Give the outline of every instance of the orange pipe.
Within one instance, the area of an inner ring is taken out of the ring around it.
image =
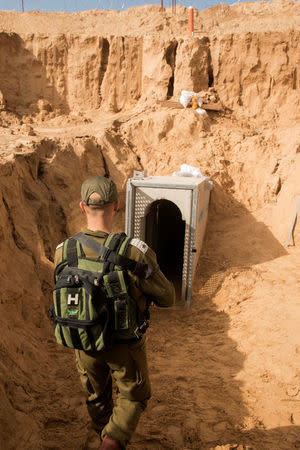
[[[189,9],[189,31],[192,36],[193,36],[194,30],[194,11],[193,7],[190,6]]]

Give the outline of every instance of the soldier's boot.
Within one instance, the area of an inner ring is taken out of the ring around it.
[[[118,440],[106,435],[105,435],[101,444],[100,449],[101,450],[122,450],[122,448],[120,443]]]

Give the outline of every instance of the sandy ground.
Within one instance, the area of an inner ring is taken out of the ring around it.
[[[224,5],[195,14],[195,22],[204,33],[193,40],[187,34],[187,10],[179,6],[176,15],[150,6],[124,12],[96,11],[73,14],[0,13],[0,249],[2,257],[0,310],[1,324],[0,360],[0,449],[99,449],[99,441],[90,427],[72,352],[56,345],[44,308],[51,303],[53,256],[56,245],[83,225],[78,205],[81,180],[95,173],[108,174],[117,182],[121,199],[121,209],[116,219],[115,231],[125,228],[125,183],[134,170],[145,170],[152,175],[169,175],[187,162],[201,169],[214,183],[205,238],[195,276],[191,308],[151,309],[151,326],[147,334],[148,355],[153,395],[128,449],[146,449],[287,450],[300,448],[299,317],[299,253],[300,231],[297,222],[289,247],[286,241],[300,191],[299,62],[299,4],[294,1],[242,3],[229,8]],[[182,109],[177,105],[181,89],[196,89],[208,103],[221,106],[201,117],[190,108]]]

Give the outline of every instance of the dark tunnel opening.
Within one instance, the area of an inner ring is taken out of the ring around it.
[[[214,77],[212,61],[210,50],[208,52],[208,87],[210,87],[214,86]]]
[[[182,278],[185,230],[185,222],[182,218],[181,210],[172,202],[168,200],[162,199],[152,203],[146,217],[146,222],[145,239],[147,243],[156,253],[159,266],[167,278],[175,284],[177,302],[181,300]]]
[[[167,99],[169,99],[173,96],[174,90],[174,78],[176,62],[176,55],[178,44],[177,40],[173,40],[170,44],[166,51],[166,55],[165,56],[167,64],[171,67],[172,73],[172,74],[169,80],[167,91]]]

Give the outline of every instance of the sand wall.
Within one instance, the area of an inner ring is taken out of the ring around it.
[[[154,35],[145,37],[115,36],[102,37],[90,35],[36,35],[24,36],[2,32],[0,36],[0,89],[8,108],[23,114],[35,113],[41,110],[61,112],[81,112],[98,109],[115,112],[129,110],[138,104],[151,106],[158,100],[172,98],[178,100],[182,89],[200,91],[213,86],[218,92],[223,105],[247,116],[277,121],[281,110],[285,110],[285,121],[293,117],[297,99],[295,93],[299,85],[299,53],[297,49],[299,42],[299,33],[294,32],[286,33],[280,32],[232,34],[223,36],[163,39]]]
[[[0,349],[1,355],[1,401],[0,416],[4,432],[0,438],[1,447],[9,449],[18,447],[21,439],[25,448],[37,448],[40,444],[44,430],[47,426],[48,416],[46,412],[50,397],[54,394],[47,378],[53,367],[51,360],[51,348],[48,342],[52,327],[46,316],[46,311],[51,295],[53,254],[57,244],[80,219],[79,213],[73,216],[74,200],[78,193],[78,184],[73,182],[75,176],[80,178],[88,173],[95,164],[101,169],[102,158],[96,144],[92,139],[81,142],[64,142],[43,140],[32,145],[24,155],[19,148],[0,169],[1,198],[0,203],[1,218],[0,223],[0,250],[3,258],[0,311],[2,336]]]

